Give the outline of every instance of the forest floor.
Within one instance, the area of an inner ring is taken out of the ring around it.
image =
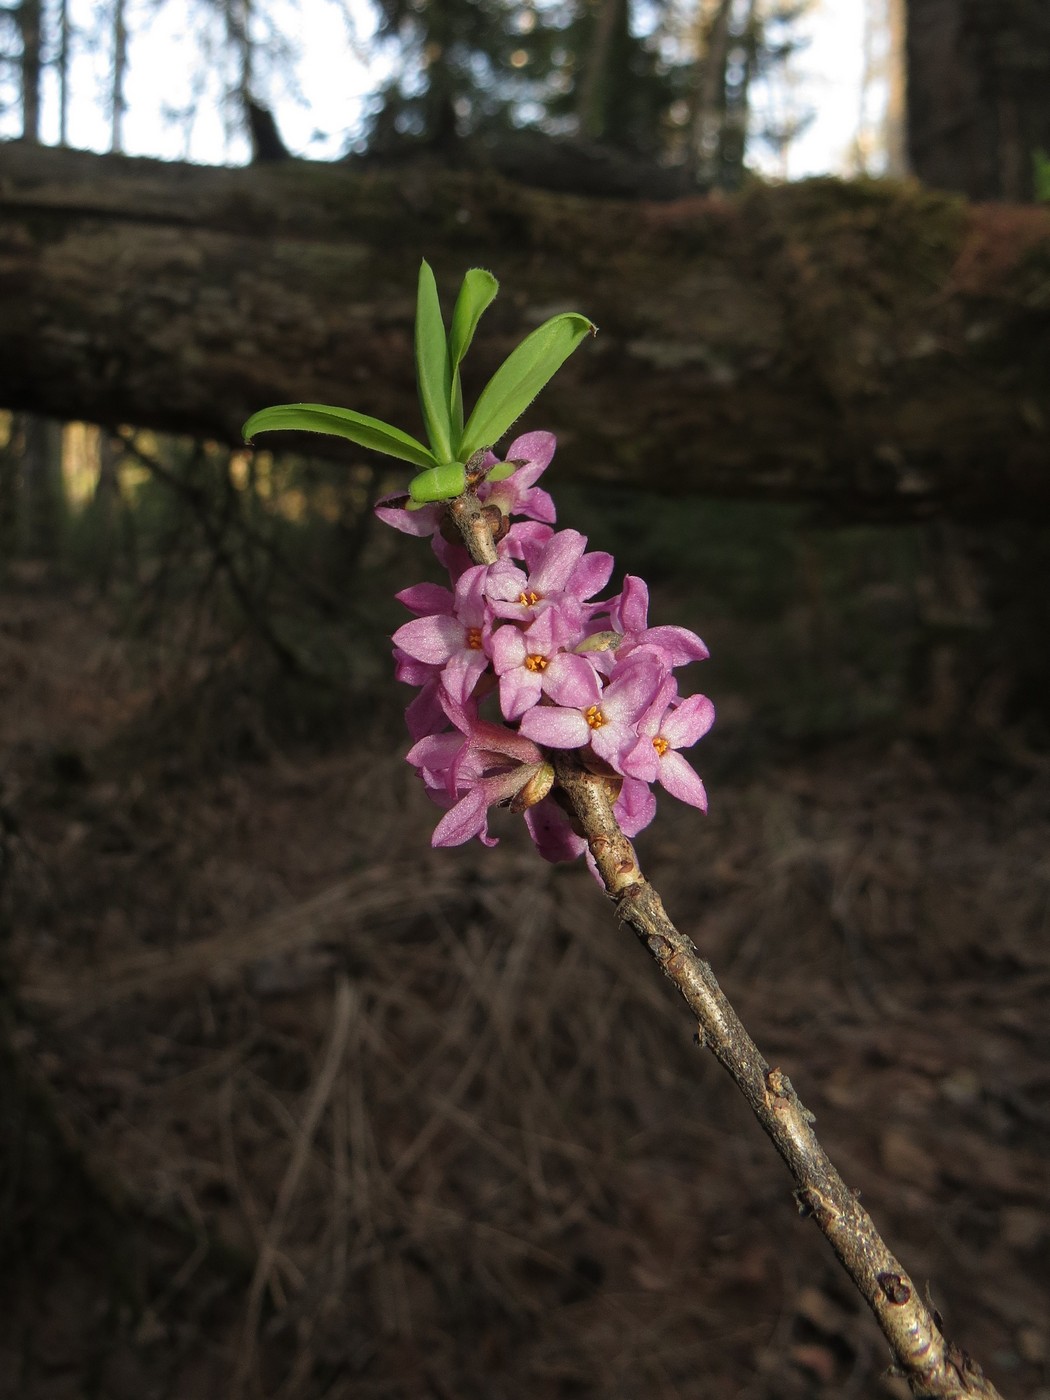
[[[0,1395],[36,1400],[208,1397],[673,1400],[792,1400],[905,1395],[881,1338],[814,1227],[797,1214],[786,1172],[719,1067],[694,1045],[691,1018],[611,912],[587,870],[540,863],[509,816],[500,847],[431,851],[435,815],[405,764],[393,725],[362,712],[352,730],[309,744],[276,739],[251,695],[189,672],[164,690],[95,598],[26,578],[0,596],[0,706],[5,924],[2,1072]],[[767,1058],[789,1072],[829,1152],[958,1341],[1014,1400],[1050,1400],[1050,769],[1035,756],[945,766],[911,743],[852,739],[717,779],[708,818],[667,801],[639,852],[672,915],[709,958]]]

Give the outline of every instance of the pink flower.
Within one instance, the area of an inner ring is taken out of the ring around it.
[[[677,750],[692,746],[710,730],[715,718],[714,706],[707,697],[699,694],[681,700],[677,697],[675,684],[672,677],[670,684],[672,695],[663,690],[655,703],[637,725],[639,733],[648,737],[649,746],[645,760],[639,761],[639,750],[633,756],[637,765],[632,771],[648,781],[658,781],[664,788],[682,801],[707,811],[707,797],[703,782]]]
[[[680,697],[672,669],[708,655],[702,639],[685,627],[648,625],[649,592],[642,579],[628,575],[615,599],[592,601],[608,582],[614,562],[606,552],[587,552],[587,538],[575,530],[555,531],[553,502],[535,483],[551,460],[555,443],[550,433],[520,435],[506,451],[516,468],[504,481],[481,480],[476,491],[497,525],[496,562],[475,566],[460,541],[448,535],[448,514],[443,504],[407,512],[403,497],[378,504],[380,518],[415,536],[431,536],[435,553],[447,569],[452,587],[424,582],[397,595],[415,616],[394,633],[396,675],[418,689],[405,714],[414,742],[408,756],[436,804],[446,809],[432,836],[434,846],[461,844],[475,836],[489,846],[488,814],[497,804],[521,811],[539,852],[549,860],[571,859],[583,853],[597,876],[592,857],[561,806],[548,795],[554,774],[549,750],[581,750],[619,778],[613,813],[629,838],[650,823],[656,810],[653,782],[695,807],[706,808],[704,784],[678,751],[695,743],[710,728],[715,710],[705,696]],[[480,718],[479,709],[497,687],[502,724]],[[499,465],[490,452],[485,466]]]
[[[556,444],[556,437],[549,432],[537,431],[518,436],[507,449],[504,460],[508,462],[518,461],[522,463],[509,478],[495,483],[486,482],[479,488],[478,495],[486,504],[496,505],[506,516],[519,515],[550,524],[555,523],[556,515],[553,500],[547,492],[535,486],[535,482],[546,469],[552,459]]]
[[[443,685],[453,699],[462,705],[489,664],[489,646],[492,628],[492,616],[486,604],[484,589],[489,566],[477,565],[466,570],[457,581],[455,595],[437,585],[424,584],[402,591],[396,597],[412,610],[436,609],[398,628],[393,637],[395,645],[409,656],[432,667],[440,668]]]
[[[549,432],[537,431],[518,436],[507,449],[504,461],[521,463],[510,476],[499,482],[483,481],[478,488],[478,497],[484,504],[496,506],[504,516],[519,515],[549,526],[555,522],[556,514],[552,497],[534,484],[552,461],[557,439]],[[442,532],[447,513],[442,502],[408,510],[408,493],[403,492],[380,497],[373,509],[380,520],[403,533],[419,538],[432,537],[435,551],[444,563],[452,564],[462,558],[470,559],[460,542],[444,539]],[[485,464],[489,468],[500,464],[500,459],[489,451]]]
[[[403,491],[377,499],[374,508],[375,515],[385,523],[403,533],[421,538],[433,535],[439,530],[445,513],[443,505],[438,504],[426,505],[414,510],[407,509],[408,493]]]
[[[542,611],[533,623],[523,629],[509,624],[497,628],[493,636],[492,653],[494,670],[500,679],[500,702],[504,718],[513,720],[538,703],[544,692],[556,700],[561,694],[585,693],[594,670],[585,659],[562,649],[574,644],[578,638],[578,626],[557,605]]]
[[[652,705],[667,675],[658,658],[644,653],[617,667],[610,682],[603,689],[595,672],[588,666],[587,675],[575,676],[554,694],[555,705],[537,705],[523,714],[519,724],[520,732],[540,744],[555,748],[579,748],[587,746],[616,771],[627,776],[635,776],[633,758],[637,750],[644,750],[648,740],[637,732],[638,721]]]
[[[584,600],[589,599],[607,583],[613,567],[612,555],[602,552],[585,553],[587,538],[575,530],[557,531],[541,543],[527,542],[523,551],[527,572],[502,559],[492,566],[486,591],[495,615],[519,622],[532,622],[544,608],[556,604],[582,621]]]
[[[443,805],[452,803],[432,834],[432,846],[459,845],[477,835],[486,846],[498,843],[487,831],[488,808],[512,800],[540,771],[546,762],[540,749],[506,727],[481,721],[471,712],[446,700],[446,709],[460,731],[426,736],[415,744],[406,757],[419,771],[432,796]]]
[[[610,620],[614,629],[622,633],[624,640],[617,649],[618,656],[625,657],[639,647],[648,646],[659,650],[669,668],[683,665],[691,661],[707,659],[709,652],[702,640],[691,630],[677,626],[648,627],[649,594],[647,586],[642,578],[626,575],[619,599],[615,601],[610,610]]]
[[[430,675],[418,682],[419,688],[418,693],[406,708],[405,715],[406,725],[414,741],[443,729],[444,717],[440,699],[442,691],[440,673],[431,671]],[[400,667],[397,674],[397,680],[408,680]],[[421,663],[411,663],[421,669]]]

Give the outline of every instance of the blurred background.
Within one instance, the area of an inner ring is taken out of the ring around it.
[[[830,1152],[918,1283],[1007,1396],[1050,1400],[1050,1050],[1045,1003],[1050,983],[1050,462],[1050,16],[1039,0],[254,0],[2,0],[0,36],[0,1397],[72,1397],[779,1399],[906,1394],[873,1324],[791,1198],[789,1177],[584,869],[543,865],[510,815],[496,815],[497,849],[430,850],[435,817],[405,762],[404,694],[389,675],[396,589],[439,573],[428,549],[377,524],[371,505],[405,477],[369,454],[294,439],[248,453],[235,431],[248,412],[283,398],[339,402],[419,431],[411,375],[411,309],[419,252],[435,259],[446,292],[473,261],[505,280],[481,363],[563,305],[595,316],[603,331],[526,418],[563,439],[546,482],[567,525],[651,583],[651,621],[695,628],[713,652],[684,685],[712,696],[720,718],[692,757],[712,797],[707,817],[666,798],[639,851],[671,914],[711,961],[767,1058],[790,1073]]]

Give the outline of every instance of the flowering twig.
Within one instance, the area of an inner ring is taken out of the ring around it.
[[[698,1039],[729,1073],[794,1177],[799,1211],[815,1221],[875,1316],[893,1354],[895,1365],[915,1396],[939,1400],[1001,1400],[1000,1393],[968,1354],[946,1338],[905,1270],[886,1245],[855,1192],[848,1187],[816,1138],[813,1115],[803,1106],[787,1075],[764,1059],[693,942],[673,925],[655,888],[645,879],[632,846],[615,817],[607,779],[588,771],[574,751],[552,753],[556,793],[562,796],[586,842],[608,896],[615,901],[617,917],[632,929],[693,1012],[699,1025]],[[469,492],[449,502],[447,508],[476,564],[496,563],[497,549],[476,495]]]
[[[997,1400],[999,1393],[968,1355],[945,1339],[935,1317],[821,1147],[787,1075],[764,1060],[693,943],[675,928],[640,868],[630,840],[655,816],[654,782],[690,805],[706,809],[705,785],[678,750],[691,747],[713,724],[714,708],[704,695],[680,696],[674,670],[709,654],[698,635],[680,626],[649,626],[647,585],[628,575],[618,596],[595,602],[613,570],[611,555],[586,551],[586,538],[574,530],[556,531],[553,501],[536,483],[552,458],[555,442],[551,433],[527,433],[511,443],[502,462],[484,445],[500,436],[591,327],[581,316],[558,316],[531,334],[491,378],[469,419],[465,419],[458,370],[477,321],[496,290],[489,274],[468,273],[446,337],[429,267],[420,276],[416,345],[421,404],[431,446],[365,416],[317,405],[286,405],[254,415],[245,432],[285,426],[336,432],[422,467],[406,494],[379,502],[376,514],[399,530],[430,540],[447,571],[451,588],[424,582],[396,595],[415,616],[393,635],[398,678],[419,688],[405,715],[414,743],[407,756],[437,804],[446,809],[431,838],[435,846],[457,845],[476,837],[489,846],[488,813],[497,806],[522,814],[540,854],[553,861],[586,855],[593,873],[698,1019],[700,1040],[731,1075],[792,1173],[799,1209],[815,1220],[873,1312],[913,1395],[934,1400]]]

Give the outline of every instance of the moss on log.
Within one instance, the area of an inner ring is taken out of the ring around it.
[[[600,336],[572,359],[523,423],[559,431],[562,471],[597,482],[641,484],[656,491],[811,501],[837,519],[1050,517],[1050,210],[968,204],[906,184],[819,181],[667,203],[591,200],[521,188],[491,173],[451,171],[430,164],[372,170],[296,161],[244,169],[207,168],[10,144],[0,147],[0,404],[59,417],[131,423],[237,441],[239,423],[257,408],[279,401],[333,401],[416,428],[412,362],[413,282],[423,254],[450,291],[468,265],[490,266],[506,289],[484,321],[467,370],[474,385],[532,325],[558,309],[579,309],[599,323]]]

